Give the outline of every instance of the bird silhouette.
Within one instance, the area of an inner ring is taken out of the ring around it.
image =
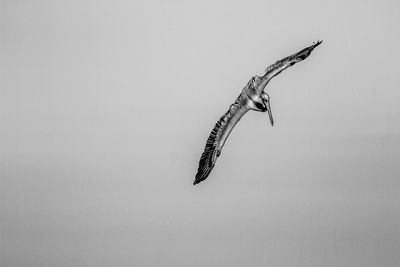
[[[264,92],[266,86],[272,78],[276,76],[289,67],[305,59],[310,55],[314,48],[321,44],[322,40],[315,43],[294,54],[280,60],[270,66],[265,70],[265,74],[261,77],[257,76],[252,77],[233,104],[231,104],[227,112],[218,120],[208,138],[204,151],[201,156],[197,173],[193,184],[195,185],[206,179],[210,174],[215,164],[230,133],[239,120],[250,110],[262,112],[268,112],[269,119],[272,127],[274,123],[270,103],[270,96]]]

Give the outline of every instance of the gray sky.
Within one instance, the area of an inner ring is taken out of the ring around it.
[[[400,4],[396,1],[219,1],[4,1],[0,5],[0,266],[352,266],[398,266],[400,259],[400,165],[399,46]],[[252,75],[261,74],[268,65],[321,39],[325,40],[309,58],[282,73],[267,86],[276,125],[272,128],[265,113],[249,112],[233,131],[210,177],[195,188],[192,184],[207,137],[215,123],[231,104]]]

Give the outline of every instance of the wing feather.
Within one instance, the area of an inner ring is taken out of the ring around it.
[[[262,88],[264,88],[267,83],[274,77],[276,76],[289,67],[305,59],[310,55],[314,48],[321,44],[323,42],[321,41],[317,41],[317,42],[310,46],[305,48],[302,50],[296,53],[282,59],[267,67],[265,75],[261,78],[261,83],[263,84]]]
[[[245,103],[244,98],[241,93],[235,102],[235,103],[231,105],[228,111],[218,120],[210,134],[208,138],[203,152],[200,159],[199,164],[198,171],[195,178],[194,185],[204,180],[208,177],[215,165],[217,159],[220,155],[223,146],[227,138],[232,130],[236,124],[241,118],[249,109]]]

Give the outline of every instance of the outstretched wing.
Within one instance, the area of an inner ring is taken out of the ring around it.
[[[235,103],[231,105],[229,109],[219,120],[215,125],[212,131],[209,136],[203,153],[200,159],[199,164],[198,171],[195,178],[194,185],[204,180],[208,177],[212,170],[216,162],[217,158],[220,154],[226,140],[232,130],[236,124],[241,118],[250,108],[246,105],[245,97],[240,94]]]
[[[262,90],[271,79],[279,74],[284,70],[293,65],[305,59],[310,55],[314,48],[321,44],[323,42],[321,41],[317,41],[317,42],[310,46],[305,48],[302,50],[298,52],[280,60],[269,66],[265,71],[266,71],[265,75],[261,77],[261,82],[262,86],[258,87]]]

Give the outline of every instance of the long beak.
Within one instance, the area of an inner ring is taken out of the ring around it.
[[[270,104],[270,102],[271,101],[268,100],[264,101],[269,117],[271,125],[272,126],[274,125],[274,121],[273,119],[272,112]]]

